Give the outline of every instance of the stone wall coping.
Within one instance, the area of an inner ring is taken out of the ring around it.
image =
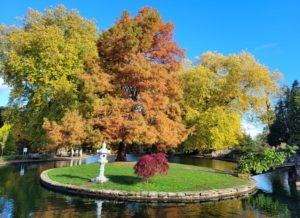
[[[157,202],[172,202],[176,203],[187,202],[195,202],[216,201],[226,199],[246,196],[251,194],[256,191],[256,181],[253,179],[249,180],[248,184],[231,188],[221,189],[217,189],[201,191],[171,192],[145,191],[123,191],[119,190],[97,189],[90,189],[86,187],[82,187],[68,184],[63,184],[52,180],[48,177],[48,173],[51,169],[42,172],[40,176],[41,182],[44,187],[61,192],[73,195],[78,195],[88,197],[109,199],[116,200],[134,201]]]

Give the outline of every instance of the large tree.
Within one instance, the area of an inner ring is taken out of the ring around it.
[[[57,6],[56,8],[48,9],[42,13],[32,10],[29,11],[21,26],[1,27],[0,36],[0,74],[6,83],[12,87],[9,104],[9,112],[8,121],[12,124],[16,134],[20,140],[25,139],[39,146],[47,144],[45,131],[42,127],[46,117],[50,121],[63,122],[63,118],[66,111],[78,110],[83,115],[87,114],[90,109],[88,106],[80,107],[86,104],[87,98],[81,90],[83,83],[81,78],[92,68],[89,64],[97,62],[98,56],[96,44],[97,38],[97,29],[94,22],[81,17],[77,11],[68,11],[62,6]]]
[[[185,105],[185,120],[188,127],[193,129],[185,144],[186,150],[221,149],[231,147],[237,144],[241,135],[241,119],[244,114],[251,111],[259,115],[268,113],[270,98],[279,90],[276,81],[278,77],[278,72],[270,72],[268,68],[257,62],[251,54],[243,52],[237,55],[233,55],[225,56],[221,54],[208,52],[204,54],[197,66],[187,68],[181,71],[178,75],[183,85]]]
[[[278,104],[276,105],[275,112],[275,119],[273,123],[270,127],[270,132],[268,136],[268,143],[273,146],[276,146],[281,144],[282,143],[286,143],[287,141],[288,135],[287,126],[287,122],[286,105],[284,101],[283,100],[279,100]]]
[[[295,80],[292,85],[291,91],[290,92],[287,98],[287,113],[288,135],[289,133],[288,143],[292,145],[300,145],[300,88],[299,81]]]
[[[178,80],[172,73],[180,68],[180,60],[184,55],[184,53],[173,40],[173,32],[174,26],[170,23],[164,23],[157,10],[146,7],[141,10],[135,17],[131,17],[128,12],[124,12],[121,19],[117,20],[114,26],[102,32],[98,41],[98,49],[101,67],[111,76],[113,88],[110,93],[110,97],[106,102],[100,101],[95,108],[94,115],[91,124],[95,130],[103,132],[104,138],[114,145],[118,147],[118,153],[117,160],[124,161],[126,158],[126,149],[128,145],[141,145],[145,146],[156,145],[161,149],[177,146],[184,138],[185,132],[185,128],[181,120],[181,110],[179,105],[182,95]]]
[[[4,107],[0,107],[0,129],[4,124],[4,120],[3,113],[5,108]]]
[[[282,143],[287,143],[288,141],[288,123],[287,116],[288,106],[287,97],[288,97],[290,93],[290,88],[286,87],[282,89],[282,95],[278,101],[274,111],[275,117],[274,122],[270,125],[268,137],[268,143],[273,146],[277,146],[281,144]]]

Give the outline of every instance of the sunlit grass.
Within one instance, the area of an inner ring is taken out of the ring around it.
[[[164,191],[168,192],[189,191],[198,191],[214,189],[221,189],[239,186],[247,183],[247,180],[241,179],[228,174],[220,173],[208,168],[178,164],[170,164],[170,169],[167,175],[163,176],[157,176],[153,178],[148,182],[145,182],[140,178],[135,175],[133,169],[134,163],[108,163],[106,167],[105,175],[109,178],[109,181],[103,184],[95,184],[90,182],[90,179],[97,176],[99,168],[99,164],[89,164],[78,166],[63,168],[59,168],[49,171],[48,176],[53,180],[62,183],[89,187],[95,189],[105,189],[131,191]]]

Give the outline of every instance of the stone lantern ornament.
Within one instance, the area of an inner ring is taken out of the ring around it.
[[[110,149],[109,151],[106,147],[106,143],[105,142],[102,144],[102,148],[99,151],[99,158],[98,162],[100,163],[99,174],[99,176],[95,178],[91,179],[92,182],[101,183],[107,182],[108,180],[109,179],[104,176],[105,164],[108,163],[107,156],[109,153],[110,155]]]

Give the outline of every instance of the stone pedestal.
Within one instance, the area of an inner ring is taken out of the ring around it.
[[[110,155],[110,149],[109,151],[106,147],[106,143],[104,142],[101,149],[99,151],[99,158],[98,162],[100,163],[99,172],[99,173],[98,177],[91,179],[92,182],[99,183],[103,183],[108,181],[108,177],[107,179],[104,175],[105,168],[105,164],[108,163],[107,156],[109,153]]]

